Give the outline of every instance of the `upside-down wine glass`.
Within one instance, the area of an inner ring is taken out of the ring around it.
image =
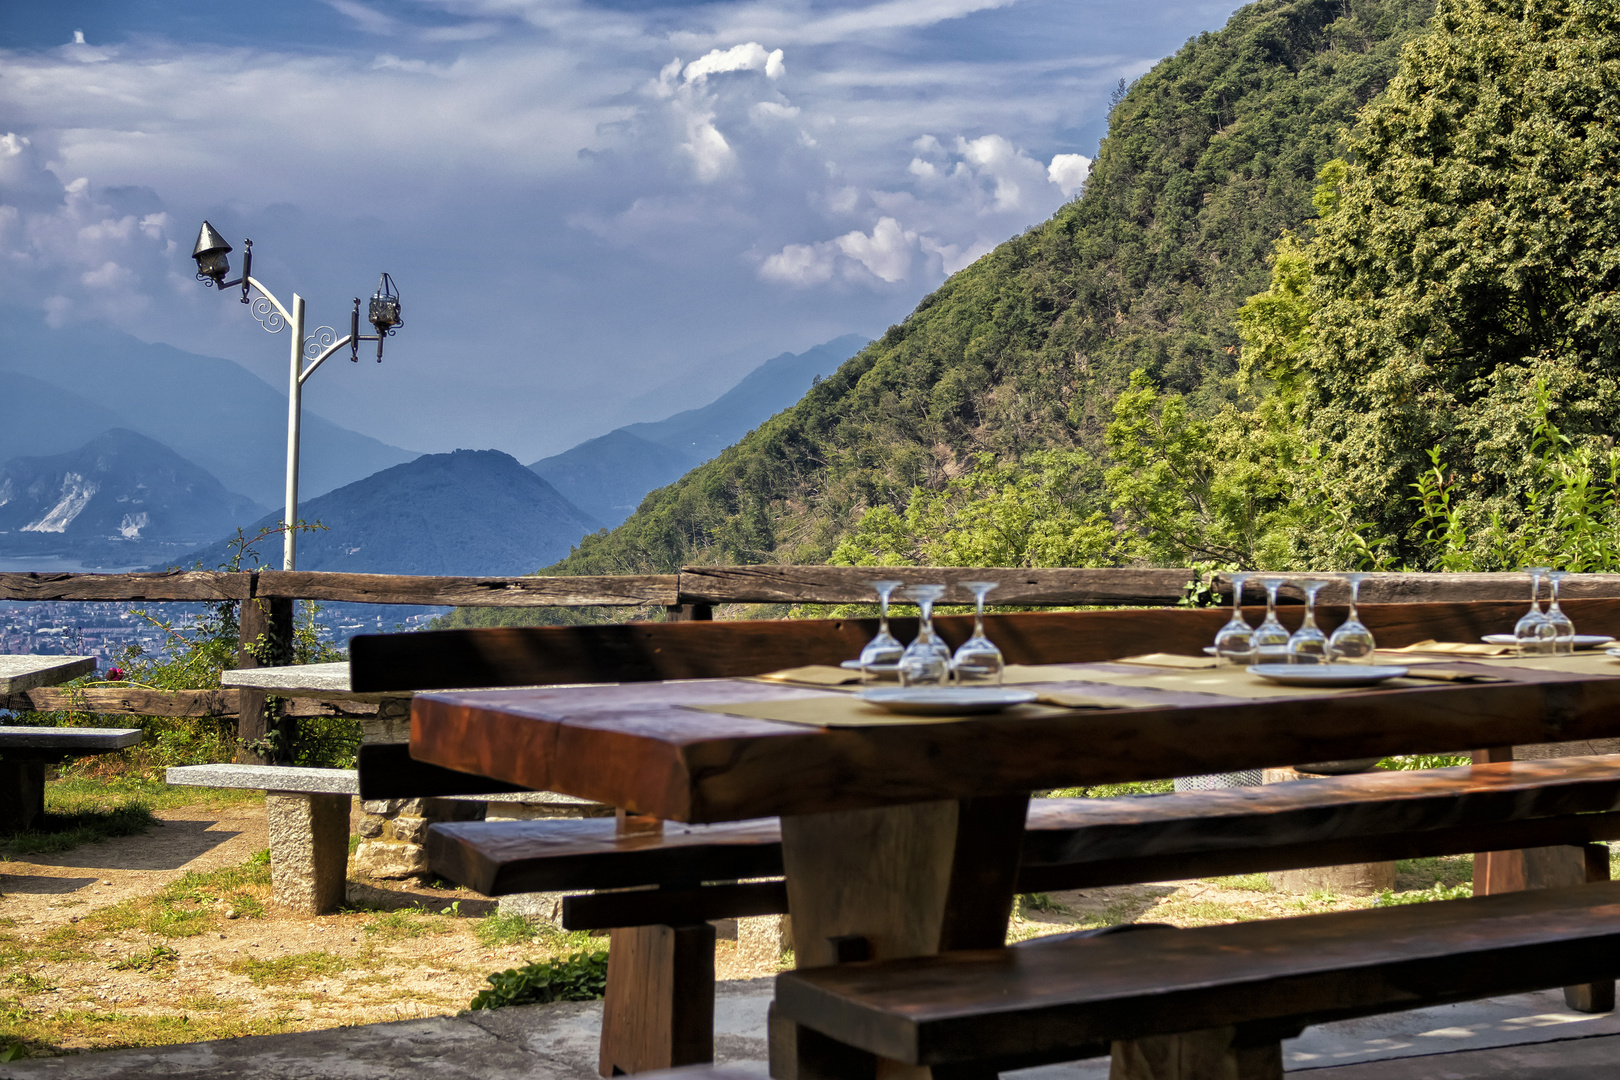
[[[1291,635],[1288,644],[1289,662],[1299,664],[1322,664],[1328,662],[1328,637],[1317,625],[1315,608],[1318,594],[1330,582],[1320,579],[1310,579],[1298,582],[1306,597],[1305,614],[1300,628]]]
[[[1228,575],[1232,583],[1233,593],[1233,611],[1231,619],[1218,631],[1214,643],[1214,649],[1218,662],[1224,665],[1246,665],[1253,662],[1254,646],[1253,638],[1254,630],[1247,622],[1242,613],[1243,588],[1246,581],[1256,575],[1249,573],[1233,573]]]
[[[1550,600],[1545,616],[1554,631],[1554,652],[1558,654],[1573,654],[1575,650],[1575,628],[1572,622],[1562,610],[1559,603],[1561,582],[1567,575],[1567,571],[1559,570],[1550,570],[1547,576],[1550,582]]]
[[[1267,577],[1261,583],[1267,592],[1267,611],[1264,621],[1253,631],[1252,640],[1255,663],[1289,663],[1288,643],[1291,635],[1276,616],[1277,592],[1286,579],[1279,577]]]
[[[891,595],[903,582],[892,580],[882,580],[868,583],[878,594],[880,605],[880,623],[878,633],[863,650],[859,659],[864,682],[875,682],[890,674],[898,663],[905,647],[889,630],[888,613]]]
[[[1532,580],[1531,609],[1517,621],[1513,631],[1520,655],[1551,655],[1554,649],[1554,637],[1555,629],[1539,608],[1539,593],[1542,579],[1549,569],[1545,567],[1531,567],[1526,570]]]
[[[934,604],[945,594],[946,588],[942,583],[911,586],[904,595],[918,605],[920,614],[918,636],[904,651],[899,662],[898,674],[902,686],[932,686],[944,684],[950,677],[950,652],[937,637],[932,626],[932,611]]]
[[[976,608],[973,635],[957,649],[952,660],[956,681],[965,685],[999,685],[1002,681],[1005,663],[1002,653],[986,636],[983,623],[984,607],[986,594],[998,587],[999,583],[987,581],[969,581],[959,583],[974,596]]]
[[[1372,664],[1375,660],[1376,645],[1371,630],[1360,621],[1358,610],[1360,584],[1370,575],[1363,573],[1350,573],[1342,575],[1350,587],[1348,620],[1338,627],[1328,639],[1328,657],[1331,662]]]

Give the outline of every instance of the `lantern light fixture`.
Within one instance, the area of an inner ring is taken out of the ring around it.
[[[231,244],[205,219],[191,256],[197,264],[197,279],[207,287],[223,290],[241,285],[240,303],[249,304],[253,289],[260,295],[251,301],[251,313],[269,333],[277,333],[289,322],[293,330],[290,354],[288,435],[283,570],[295,570],[295,538],[299,522],[296,518],[302,385],[326,359],[348,345],[352,361],[357,361],[359,341],[377,341],[377,362],[382,362],[383,341],[403,325],[398,291],[390,275],[384,272],[368,307],[368,318],[376,332],[373,336],[360,334],[360,298],[353,298],[350,333],[340,339],[331,327],[319,326],[312,335],[305,336],[305,300],[295,293],[289,310],[252,275],[252,240],[244,240],[242,277],[229,281]]]

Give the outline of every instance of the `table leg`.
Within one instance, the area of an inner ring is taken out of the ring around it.
[[[1477,853],[1474,858],[1474,895],[1481,896],[1533,888],[1553,888],[1609,880],[1610,874],[1608,848],[1603,843],[1568,845],[1530,849]],[[1615,1007],[1615,982],[1609,981],[1564,987],[1566,1005],[1577,1011],[1592,1013],[1611,1012]],[[1515,760],[1513,747],[1497,747],[1473,752],[1475,764]]]
[[[30,829],[43,814],[43,800],[45,767],[42,761],[8,759],[0,761],[0,836]]]
[[[853,959],[890,959],[960,949],[999,947],[1005,942],[1029,798],[1022,795],[915,804],[881,809],[783,817],[783,851],[797,967],[816,967]],[[926,1080],[930,1071],[868,1056],[810,1031],[772,1019],[771,1075],[782,1080],[818,1080],[822,1077]]]

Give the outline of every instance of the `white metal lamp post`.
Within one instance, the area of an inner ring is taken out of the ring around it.
[[[250,304],[250,290],[257,290],[259,297],[251,299],[251,313],[269,333],[277,333],[289,322],[292,328],[290,355],[283,570],[295,570],[297,506],[302,385],[326,359],[348,345],[353,363],[358,361],[358,342],[377,341],[377,363],[382,361],[384,339],[403,326],[399,295],[390,276],[385,271],[369,304],[368,319],[377,332],[373,335],[359,334],[359,298],[354,298],[349,334],[339,339],[333,327],[319,326],[312,335],[305,336],[305,299],[294,293],[290,311],[251,274],[252,240],[244,240],[243,276],[233,281],[224,280],[230,271],[228,255],[233,249],[205,219],[192,254],[198,266],[197,278],[207,286],[222,290],[241,285],[240,303]]]

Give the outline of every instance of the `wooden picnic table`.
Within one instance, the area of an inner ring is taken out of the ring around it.
[[[848,691],[735,679],[419,694],[413,702],[411,756],[437,765],[600,801],[659,818],[700,824],[781,815],[784,862],[798,967],[1000,946],[1005,938],[1029,793],[1055,787],[1153,779],[1316,761],[1580,740],[1620,734],[1620,666],[1600,655],[1562,664],[1574,670],[1543,670],[1500,663],[1452,663],[1454,673],[1493,679],[1488,682],[1404,681],[1395,687],[1352,690],[1281,689],[1256,699],[1203,690],[1158,688],[1142,669],[1118,663],[1052,665],[1055,681],[1027,683],[1037,693],[1095,693],[1122,707],[1065,709],[1033,706],[968,719],[833,727],[812,726],[818,708],[846,715]],[[1180,673],[1158,680],[1169,686],[1200,685]],[[810,718],[812,724],[760,718],[760,713]]]

